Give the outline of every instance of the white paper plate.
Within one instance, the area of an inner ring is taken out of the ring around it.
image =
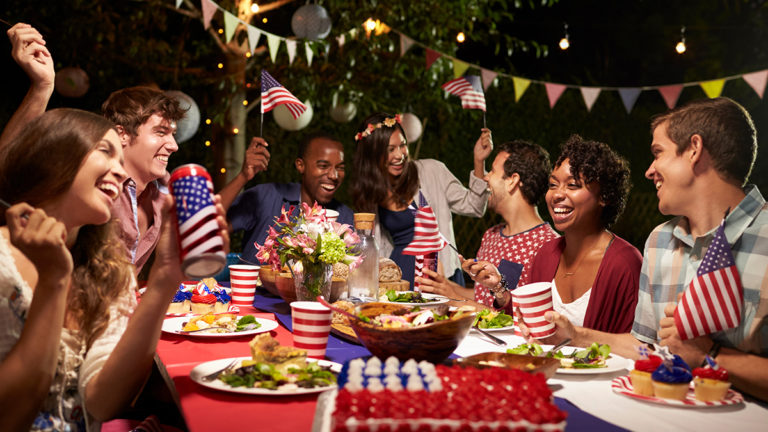
[[[686,408],[712,408],[743,403],[743,396],[735,390],[729,389],[724,399],[720,401],[707,402],[696,400],[692,382],[684,400],[678,400],[668,399],[639,395],[633,392],[633,387],[631,383],[630,377],[627,375],[614,378],[611,383],[612,390],[616,393],[642,401],[657,404],[674,406]]]
[[[189,316],[182,316],[180,317],[166,318],[163,323],[162,327],[162,331],[166,333],[182,335],[191,337],[214,338],[227,338],[258,334],[270,331],[278,327],[278,323],[276,321],[263,318],[254,318],[261,326],[255,329],[245,331],[228,333],[218,333],[194,332],[190,333],[181,331],[185,323],[192,318]],[[237,319],[242,318],[238,316]]]
[[[190,372],[190,378],[195,382],[206,387],[217,390],[234,393],[254,395],[267,395],[286,396],[316,393],[337,388],[335,384],[334,385],[309,388],[300,388],[285,390],[274,390],[258,388],[232,387],[219,380],[203,381],[202,377],[226,367],[230,363],[234,360],[248,360],[252,357],[236,357],[211,361],[200,364],[194,367]],[[341,364],[325,360],[316,360],[320,366],[330,366],[332,371],[338,374],[341,370],[342,366]]]
[[[606,367],[598,368],[558,368],[556,371],[557,374],[582,375],[590,375],[611,373],[625,369],[630,369],[634,367],[634,362],[631,360],[612,353],[611,353],[606,362]],[[574,350],[580,350],[584,348],[574,348]]]
[[[509,325],[511,326],[507,326],[498,328],[482,328],[480,329],[486,332],[497,332],[508,331],[512,331],[516,328],[515,327],[514,325]]]
[[[446,303],[450,301],[448,298],[440,295],[428,293],[422,293],[423,298],[430,301],[420,303],[404,302],[390,302],[387,300],[383,302],[396,304],[413,307],[414,306],[432,306]],[[406,292],[404,291],[397,291],[398,294]]]

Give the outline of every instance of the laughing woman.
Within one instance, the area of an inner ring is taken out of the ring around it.
[[[413,238],[415,209],[428,204],[434,211],[440,232],[451,244],[455,245],[452,218],[452,213],[468,216],[480,217],[484,214],[487,202],[487,185],[482,179],[485,175],[484,162],[492,150],[490,130],[484,129],[474,148],[474,169],[470,174],[469,188],[465,187],[441,162],[431,159],[411,160],[404,130],[400,122],[400,116],[378,113],[367,118],[362,124],[355,138],[357,145],[352,171],[353,181],[351,192],[357,211],[377,213],[376,234],[380,256],[390,257],[401,267],[403,278],[409,281],[413,288],[415,260],[413,256],[401,254]],[[438,258],[442,264],[444,276],[463,286],[464,282],[458,254],[449,246],[439,252]]]
[[[166,197],[161,235],[145,293],[137,307],[134,291],[136,283],[131,266],[111,220],[111,207],[126,176],[123,166],[122,148],[117,133],[110,122],[97,115],[74,109],[55,109],[33,120],[4,150],[0,158],[0,197],[13,204],[0,218],[0,288],[0,406],[4,407],[0,420],[0,430],[98,430],[99,422],[111,418],[126,407],[139,390],[149,371],[167,307],[183,277],[180,269],[171,196]],[[222,209],[218,206],[220,231],[228,245]]]
[[[551,174],[545,199],[556,230],[562,232],[563,236],[544,244],[534,258],[531,269],[531,282],[552,281],[554,310],[566,316],[575,325],[613,333],[628,332],[632,326],[637,299],[642,256],[635,247],[608,230],[625,208],[630,185],[630,174],[627,162],[604,143],[585,140],[574,134],[564,145]]]

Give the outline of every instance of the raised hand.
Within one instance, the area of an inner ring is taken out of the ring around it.
[[[462,261],[462,269],[476,282],[489,289],[497,286],[501,280],[501,276],[497,268],[491,263],[487,261],[478,261],[471,259]]]
[[[45,277],[65,279],[71,276],[73,269],[73,260],[66,244],[67,234],[64,224],[52,217],[47,216],[43,209],[37,209],[25,203],[21,203],[12,206],[6,212],[6,219],[10,235],[10,241],[17,248],[32,262],[41,278]]]
[[[30,78],[33,86],[48,87],[53,91],[55,74],[53,61],[50,53],[46,47],[46,42],[40,33],[34,28],[28,24],[18,23],[6,31],[12,45],[12,55],[14,59]]]
[[[254,137],[246,151],[242,169],[242,174],[245,176],[246,180],[251,180],[257,173],[267,169],[270,157],[270,154],[267,148],[268,144],[262,137]]]
[[[475,161],[485,161],[489,156],[493,148],[493,144],[491,130],[487,128],[483,128],[481,135],[476,142],[474,148],[474,157]]]

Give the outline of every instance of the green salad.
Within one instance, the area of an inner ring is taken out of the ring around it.
[[[305,368],[288,367],[288,373],[284,374],[278,371],[273,364],[265,363],[257,363],[246,359],[239,368],[220,374],[218,379],[233,387],[264,388],[262,389],[276,390],[292,388],[309,388],[329,386],[336,383],[336,376],[328,367],[320,366],[315,362],[309,362]]]
[[[483,329],[492,329],[512,326],[515,322],[513,317],[502,312],[490,310],[491,309],[484,309],[478,313],[473,326]]]
[[[415,291],[398,292],[394,290],[388,290],[385,294],[388,301],[392,302],[407,303],[425,303],[431,301],[423,297],[421,292]]]
[[[606,344],[599,344],[595,342],[588,348],[581,350],[577,350],[567,355],[560,350],[554,353],[547,353],[547,357],[551,357],[559,359],[561,363],[561,368],[583,369],[590,368],[601,368],[606,367],[606,361],[609,357],[610,353],[610,346]],[[535,343],[523,344],[507,350],[507,353],[538,356],[544,352],[541,346]]]
[[[257,329],[261,327],[260,323],[256,321],[255,317],[252,315],[245,315],[238,320],[236,324],[235,332],[239,332],[252,330]]]

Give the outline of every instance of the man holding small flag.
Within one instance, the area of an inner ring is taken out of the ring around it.
[[[708,355],[729,373],[731,382],[737,389],[768,401],[768,228],[768,204],[756,186],[747,184],[756,156],[757,146],[756,131],[749,113],[734,101],[721,97],[694,101],[655,118],[652,123],[653,139],[651,145],[653,161],[645,174],[655,185],[661,213],[677,217],[655,228],[646,242],[635,319],[631,333],[613,334],[575,327],[565,318],[556,313],[546,313],[545,318],[556,323],[557,332],[552,341],[571,336],[573,344],[586,346],[596,341],[609,344],[613,352],[626,357],[637,358],[636,346],[641,343],[659,343],[680,356],[693,367],[703,365]]]

